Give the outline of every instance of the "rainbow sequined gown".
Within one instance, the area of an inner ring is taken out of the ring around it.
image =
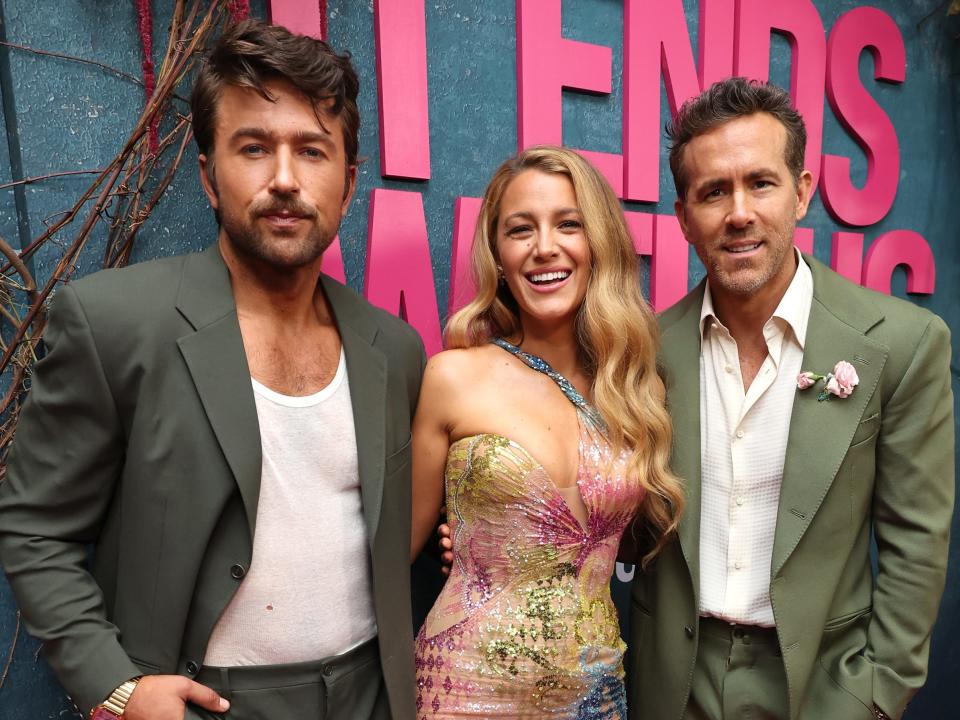
[[[448,516],[453,531],[454,561],[449,578],[416,639],[417,718],[568,718],[572,720],[611,720],[626,717],[622,659],[625,650],[609,588],[620,538],[635,514],[643,495],[638,482],[626,476],[626,455],[613,458],[600,419],[570,384],[542,361],[506,343],[495,341],[535,368],[553,377],[576,406],[579,424],[579,462],[577,484],[587,519],[582,524],[545,470],[524,448],[502,435],[484,434],[462,438],[450,446],[445,475]]]

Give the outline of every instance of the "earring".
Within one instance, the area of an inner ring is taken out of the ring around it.
[[[498,281],[500,285],[505,285],[505,277],[503,269],[498,263],[496,266],[497,271]]]

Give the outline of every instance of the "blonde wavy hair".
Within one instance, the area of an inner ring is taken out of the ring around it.
[[[656,367],[660,336],[654,315],[640,292],[639,263],[618,198],[598,171],[578,153],[556,146],[534,146],[505,161],[494,174],[484,195],[471,250],[471,268],[477,295],[448,321],[444,333],[447,348],[465,348],[484,344],[494,337],[509,337],[523,334],[517,304],[506,285],[498,283],[496,242],[501,198],[510,181],[529,169],[567,177],[573,185],[592,261],[586,294],[576,318],[576,334],[581,365],[590,377],[593,403],[606,422],[609,440],[616,451],[627,449],[631,452],[630,469],[648,493],[640,515],[655,544],[642,560],[645,567],[675,532],[684,503],[681,482],[668,470],[673,430],[665,405],[665,389]]]

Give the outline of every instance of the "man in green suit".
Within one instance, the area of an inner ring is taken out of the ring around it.
[[[410,425],[425,360],[422,343],[410,326],[370,305],[319,271],[323,252],[332,241],[354,191],[358,144],[357,78],[347,56],[336,55],[325,43],[251,20],[226,30],[198,75],[191,102],[203,186],[220,223],[218,241],[204,252],[96,274],[60,289],[51,308],[44,358],[39,361],[0,493],[0,558],[30,631],[42,640],[49,661],[78,707],[96,719],[165,720],[208,718],[414,718],[414,677],[409,593]]]
[[[930,637],[943,587],[954,493],[954,448],[948,329],[938,317],[909,303],[859,288],[793,247],[794,223],[805,215],[812,188],[811,174],[803,169],[805,134],[802,120],[780,88],[736,78],[718,83],[682,108],[671,129],[671,165],[677,189],[676,213],[685,235],[706,267],[707,280],[662,315],[662,358],[674,428],[673,470],[686,483],[687,504],[677,538],[633,582],[630,644],[630,714],[638,720],[782,718],[793,720],[850,720],[899,716],[925,679]],[[877,576],[871,570],[871,535],[877,543]]]

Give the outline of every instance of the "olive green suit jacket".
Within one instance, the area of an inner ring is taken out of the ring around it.
[[[228,273],[216,245],[203,252],[99,273],[61,288],[54,300],[45,339],[47,354],[37,364],[0,493],[0,557],[29,630],[43,641],[46,657],[76,704],[85,711],[129,677],[143,673],[197,674],[213,626],[239,584],[251,559],[261,471],[261,447],[255,403]],[[394,718],[414,718],[414,675],[409,591],[410,483],[410,428],[425,360],[421,339],[407,324],[370,305],[325,275],[320,282],[335,316],[345,352],[356,433],[363,514],[369,545],[382,667]],[[96,546],[88,566],[88,545]]]
[[[814,293],[804,350],[803,369],[826,375],[840,359],[853,363],[861,381],[850,397],[819,402],[817,388],[797,393],[793,406],[772,557],[770,594],[788,683],[791,720],[850,720],[871,718],[874,703],[895,718],[925,681],[930,635],[943,589],[954,495],[954,428],[951,392],[949,331],[938,317],[911,304],[855,286],[810,257],[804,257],[813,274]],[[671,543],[644,574],[638,570],[632,588],[629,715],[636,720],[675,720],[684,716],[698,647],[700,476],[699,320],[704,284],[662,315],[662,362],[674,428],[673,469],[685,484],[687,503],[677,540]],[[879,565],[875,579],[871,571],[871,530],[877,541]]]

